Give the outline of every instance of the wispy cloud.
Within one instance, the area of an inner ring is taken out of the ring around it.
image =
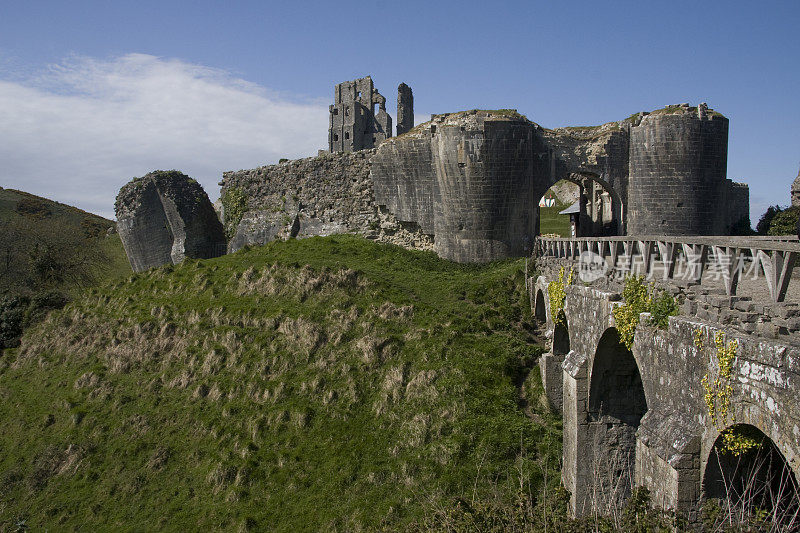
[[[0,184],[56,199],[113,218],[113,204],[117,191],[127,180],[156,169],[180,169],[201,182],[213,201],[217,195],[221,172],[271,163],[282,157],[294,158],[313,155],[327,144],[327,107],[324,102],[295,103],[267,89],[234,77],[226,72],[180,61],[139,54],[131,54],[109,60],[75,57],[23,78],[0,74]]]

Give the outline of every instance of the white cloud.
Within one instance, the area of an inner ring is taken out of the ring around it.
[[[115,193],[130,179],[156,169],[179,169],[200,181],[213,201],[218,195],[221,172],[277,162],[280,157],[293,158],[311,156],[327,145],[327,106],[322,102],[294,103],[260,86],[238,79],[223,71],[142,54],[131,54],[107,61],[81,57],[72,58],[24,80],[0,78],[0,184],[55,199],[112,218]]]

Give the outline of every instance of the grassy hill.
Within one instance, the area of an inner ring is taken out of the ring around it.
[[[563,498],[558,499],[561,422],[546,408],[534,362],[540,351],[533,340],[520,260],[479,265],[460,265],[438,259],[433,253],[413,252],[348,236],[278,242],[215,259],[163,267],[93,289],[24,334],[21,347],[3,352],[0,362],[0,531],[23,525],[34,530],[216,530],[329,531],[446,529],[454,524],[502,524],[520,509],[547,522],[563,512]]]
[[[130,274],[130,269],[118,234],[106,236],[108,229],[114,226],[114,222],[71,206],[13,189],[0,188],[0,293],[28,294],[47,289],[57,289],[72,295],[81,288],[101,280]],[[54,279],[42,265],[48,254],[50,258],[67,261],[79,270],[79,276],[72,271],[63,279]]]

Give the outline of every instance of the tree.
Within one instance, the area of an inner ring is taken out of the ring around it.
[[[768,235],[770,225],[774,217],[783,210],[778,204],[773,206],[769,206],[764,214],[760,217],[759,221],[756,226],[756,233],[759,235]]]

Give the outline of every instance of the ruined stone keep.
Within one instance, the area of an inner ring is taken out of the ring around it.
[[[177,264],[187,257],[196,258],[210,258],[222,255],[226,252],[225,237],[222,226],[207,195],[199,183],[179,171],[153,171],[143,177],[134,179],[121,188],[116,200],[115,207],[118,231],[132,269],[137,272],[170,263]]]
[[[367,77],[342,83],[335,86],[335,103],[330,106],[329,148],[330,152],[348,152],[371,148],[392,136],[392,120],[385,108],[386,99],[374,87],[371,77]],[[376,104],[379,108],[376,114],[374,107]]]

